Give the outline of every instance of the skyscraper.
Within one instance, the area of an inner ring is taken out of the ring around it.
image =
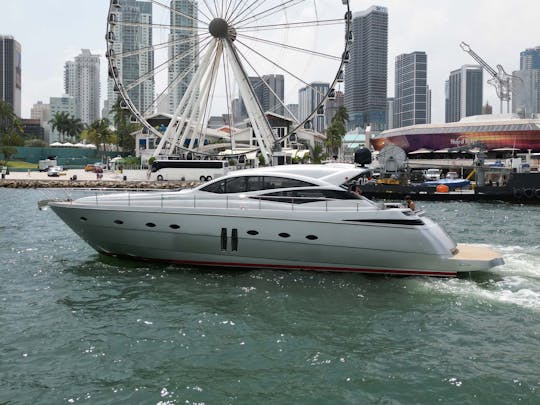
[[[389,97],[388,99],[387,97],[387,118],[386,129],[391,129],[395,128],[394,123],[395,100],[393,97]]]
[[[76,112],[77,108],[76,105],[76,101],[74,97],[69,95],[65,95],[61,97],[50,97],[50,114],[52,118],[58,113],[64,112],[71,116],[76,116]],[[60,138],[61,134],[56,130],[50,132],[49,143],[53,143],[57,141],[64,140]]]
[[[169,113],[173,114],[180,102],[197,68],[198,56],[199,51],[198,46],[198,40],[193,31],[187,31],[181,28],[197,28],[198,9],[197,2],[192,0],[172,0],[170,5],[171,9],[170,18],[171,30],[168,41],[172,44],[169,48],[168,92],[169,96]]]
[[[533,48],[529,48],[524,51],[520,52],[520,70],[540,69],[540,46]]]
[[[395,90],[393,127],[398,128],[418,124],[424,124],[429,123],[429,91],[427,83],[427,56],[425,52],[413,52],[413,53],[397,55],[395,63]]]
[[[75,98],[76,105],[76,117],[81,119],[82,123],[89,124],[100,118],[100,59],[99,55],[94,55],[87,49],[82,49],[81,54],[76,57],[74,62],[70,61],[66,62],[64,74],[64,87],[67,94]]]
[[[372,126],[373,130],[383,130],[386,123],[387,79],[388,29],[388,12],[386,7],[373,6],[365,11],[354,13],[352,22],[353,40],[349,61],[345,70],[345,102],[349,115],[349,128]]]
[[[47,124],[51,117],[50,110],[50,104],[46,104],[41,101],[39,101],[31,107],[31,119],[39,119],[42,125]]]
[[[64,66],[64,88],[65,94],[71,95],[71,96],[75,97],[76,93],[77,82],[76,77],[76,66],[74,61],[67,61]]]
[[[483,72],[481,66],[473,65],[464,65],[459,69],[452,71],[446,86],[446,110],[445,114],[446,122],[456,122],[465,117],[469,116],[482,114],[483,92]]]
[[[15,114],[21,118],[21,95],[22,81],[21,58],[21,45],[11,36],[0,36],[0,98],[11,105]]]
[[[248,78],[258,101],[261,107],[264,112],[271,112],[282,115],[284,114],[285,110],[282,102],[284,98],[284,76],[280,74],[271,74],[260,77],[257,76]],[[247,117],[247,112],[243,100],[240,106],[240,116]]]
[[[299,95],[298,118],[301,122],[307,118],[317,107],[329,89],[329,83],[318,82],[314,82],[305,87],[301,88],[299,91]],[[327,125],[324,112],[324,105],[321,110],[316,112],[314,116],[306,123],[306,126],[318,132],[323,133]]]
[[[520,70],[512,73],[520,79],[517,87],[517,91],[514,91],[512,95],[512,112],[516,113],[523,117],[528,118],[532,117],[540,113],[540,45],[534,48],[530,48],[520,53]]]
[[[152,20],[152,2],[148,1],[128,0],[120,0],[120,8],[118,21],[131,24],[119,24],[115,26],[113,31],[115,39],[113,46],[114,54],[119,55],[130,51],[135,53],[128,56],[118,56],[116,61],[118,72],[121,82],[125,86],[135,82],[146,74],[154,70],[154,51],[138,52],[138,50],[151,47],[153,34],[151,26]],[[142,113],[148,111],[153,112],[152,103],[154,99],[154,78],[150,77],[128,91],[128,95],[136,108]],[[111,109],[118,97],[114,90],[114,82],[110,79],[108,83],[108,95],[107,104]]]

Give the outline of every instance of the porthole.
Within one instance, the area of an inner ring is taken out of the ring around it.
[[[120,220],[115,220],[114,223],[118,225],[120,225],[124,224],[124,222]]]
[[[169,226],[170,228],[175,230],[180,229],[180,226],[176,224],[173,224]]]
[[[247,234],[254,236],[258,235],[259,233],[258,231],[254,230],[249,230],[251,231],[247,231]]]
[[[146,226],[151,228],[156,227],[156,224],[149,222],[150,223],[146,223]]]
[[[307,234],[306,239],[311,240],[316,240],[319,238],[315,235],[308,235]]]
[[[283,238],[289,238],[290,236],[290,234],[286,233],[280,233],[279,236]]]
[[[88,219],[85,217],[80,217],[80,220],[84,222],[86,222]]]

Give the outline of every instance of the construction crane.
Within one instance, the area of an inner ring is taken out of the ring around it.
[[[499,63],[496,70],[489,65],[476,53],[475,53],[467,43],[461,41],[460,47],[481,65],[492,77],[487,82],[495,87],[497,96],[500,100],[500,113],[503,113],[503,102],[506,101],[507,105],[507,113],[510,113],[510,101],[512,97],[513,87],[513,81],[518,78],[512,75],[507,74],[503,67]]]

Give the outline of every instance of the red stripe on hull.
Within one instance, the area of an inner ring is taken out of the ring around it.
[[[156,259],[114,254],[105,252],[100,252],[107,255],[117,257],[121,257],[152,262],[169,263],[194,266],[219,267],[237,267],[249,269],[258,269],[295,270],[318,271],[341,272],[348,272],[372,274],[405,275],[448,277],[454,277],[458,274],[455,272],[438,272],[414,270],[371,269],[361,268],[334,267],[332,266],[307,266],[291,265],[269,264],[238,263],[202,261],[176,260]]]

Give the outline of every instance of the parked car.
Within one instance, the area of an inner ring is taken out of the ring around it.
[[[446,178],[449,179],[458,179],[459,177],[458,173],[454,171],[450,171],[446,174]]]
[[[63,167],[57,166],[53,166],[55,167],[50,167],[47,171],[47,176],[50,177],[58,177],[63,174],[66,174],[64,173],[63,172]]]
[[[92,164],[87,164],[85,167],[85,171],[87,172],[102,173],[105,166],[102,162],[96,162]],[[97,170],[99,169],[100,171]]]
[[[425,176],[426,180],[431,181],[440,179],[441,173],[439,169],[435,169],[431,168],[432,169],[427,169]]]

